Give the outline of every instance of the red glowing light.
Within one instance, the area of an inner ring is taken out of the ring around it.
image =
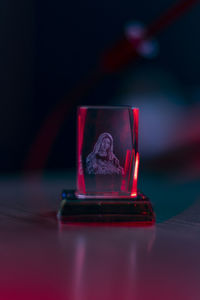
[[[136,197],[137,195],[137,193],[135,192],[131,194],[131,197]]]
[[[136,156],[135,167],[134,169],[133,182],[131,194],[132,197],[136,197],[137,195],[137,185],[138,177],[139,161],[139,153],[137,153]]]
[[[139,110],[137,109],[133,109],[133,115],[134,125],[135,143],[135,150],[136,152],[134,154],[135,161],[135,165],[133,179],[131,194],[131,197],[136,197],[137,195],[137,185],[138,177],[139,161],[138,144],[138,128],[139,114]]]
[[[78,165],[77,184],[78,189],[80,190],[82,194],[85,194],[86,192],[85,187],[85,183],[83,171],[82,162],[82,157],[81,157],[83,141],[83,135],[84,131],[85,121],[87,110],[85,107],[84,109],[80,110],[79,109],[78,116],[78,146],[77,153],[78,157],[77,159]]]

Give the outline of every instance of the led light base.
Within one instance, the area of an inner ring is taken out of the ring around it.
[[[122,198],[94,199],[79,199],[76,195],[74,190],[64,190],[61,195],[61,205],[58,213],[58,217],[60,221],[64,223],[79,222],[138,222],[143,224],[152,225],[155,221],[155,215],[150,200],[144,195],[140,193],[135,198],[129,197],[121,199]]]

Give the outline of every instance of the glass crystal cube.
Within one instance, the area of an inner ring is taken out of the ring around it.
[[[83,106],[78,108],[77,123],[77,183],[76,196],[79,198],[118,198],[137,197],[137,185],[139,161],[138,144],[138,123],[139,109],[127,106]]]

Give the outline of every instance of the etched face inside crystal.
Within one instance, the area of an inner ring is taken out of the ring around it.
[[[123,169],[120,165],[119,161],[113,152],[113,139],[110,133],[102,133],[99,137],[96,143],[92,152],[87,156],[86,161],[86,169],[88,174],[101,174],[105,175],[112,174],[116,174],[118,175],[123,174]]]
[[[102,157],[106,157],[108,156],[108,152],[111,147],[111,139],[107,137],[105,137],[104,139],[103,137],[102,145],[101,143],[98,155]]]

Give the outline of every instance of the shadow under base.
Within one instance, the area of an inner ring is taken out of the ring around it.
[[[75,190],[64,190],[61,195],[61,203],[60,208],[58,214],[58,218],[61,222],[65,223],[78,222],[134,222],[148,224],[153,224],[155,221],[155,216],[152,205],[150,201],[144,194],[138,193],[138,196],[134,198],[127,198],[119,199],[121,198],[105,199],[79,199],[75,194]]]

